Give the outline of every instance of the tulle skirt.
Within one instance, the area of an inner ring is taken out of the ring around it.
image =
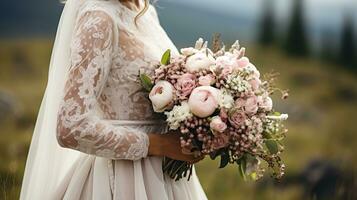
[[[62,181],[52,199],[79,200],[206,200],[207,198],[202,188],[194,170],[191,178],[189,181],[185,178],[178,181],[173,180],[162,172],[162,157],[148,157],[137,161],[119,160],[111,160],[86,154],[82,154]],[[141,124],[133,123],[122,121],[117,121],[116,125],[127,126],[142,131],[156,133],[161,133],[166,132],[166,126],[153,123]]]

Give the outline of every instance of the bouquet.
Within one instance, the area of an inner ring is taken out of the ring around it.
[[[280,157],[281,153],[284,149],[282,142],[287,132],[282,122],[288,118],[288,114],[281,114],[273,109],[273,102],[270,96],[277,91],[281,92],[283,100],[288,96],[287,90],[282,90],[274,86],[277,73],[270,73],[263,76],[245,55],[245,48],[241,48],[237,40],[229,50],[219,44],[219,40],[215,38],[213,50],[207,47],[207,42],[200,38],[196,43],[195,47],[183,48],[180,55],[171,58],[170,50],[165,51],[160,64],[155,65],[154,75],[140,74],[141,83],[148,92],[154,111],[165,114],[169,129],[179,131],[181,136],[180,141],[182,148],[198,156],[207,154],[212,159],[220,158],[220,168],[224,168],[229,164],[237,165],[240,173],[244,179],[250,178],[256,180],[261,177],[266,169],[270,169],[272,177],[279,178],[283,177],[285,166]],[[190,178],[192,171],[192,164],[182,161],[173,160],[169,158],[163,158],[163,171],[176,180],[186,177]]]

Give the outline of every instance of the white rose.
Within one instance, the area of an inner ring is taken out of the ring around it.
[[[186,62],[186,66],[185,66],[188,71],[192,73],[195,72],[205,69],[210,69],[210,65],[211,66],[215,64],[215,60],[212,55],[208,54],[208,56],[205,51],[200,51],[195,54],[189,57],[188,58]]]
[[[152,89],[149,95],[149,99],[151,100],[153,107],[154,111],[157,112],[162,112],[170,106],[172,102],[173,99],[174,89],[170,82],[164,81],[159,81]]]
[[[265,111],[271,111],[273,106],[273,102],[271,98],[269,97],[265,97],[267,98],[264,98],[260,104],[260,107]]]
[[[255,76],[253,77],[260,78],[260,73],[255,66],[256,65],[251,64],[253,63],[248,63],[250,64],[246,64],[248,65],[244,67],[244,69],[250,72]]]

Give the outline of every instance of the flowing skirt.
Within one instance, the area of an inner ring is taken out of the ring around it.
[[[189,181],[185,178],[178,181],[173,180],[162,172],[162,157],[148,157],[137,161],[121,160],[113,160],[86,154],[82,154],[68,173],[59,186],[52,199],[79,200],[206,200],[207,198],[202,188],[194,170],[191,178]],[[166,126],[155,123],[139,124],[128,121],[117,121],[116,125],[127,126],[142,131],[156,133],[161,133],[166,132]]]

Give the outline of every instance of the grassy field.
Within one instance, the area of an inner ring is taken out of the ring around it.
[[[289,114],[290,118],[288,123],[289,133],[285,143],[286,147],[284,158],[287,164],[287,174],[285,179],[278,183],[270,179],[268,174],[264,179],[257,182],[245,182],[240,179],[236,167],[230,167],[223,170],[218,170],[218,163],[207,159],[197,165],[196,170],[209,199],[235,200],[240,199],[249,200],[258,199],[275,200],[320,199],[320,197],[310,193],[312,189],[307,187],[303,180],[312,180],[322,176],[321,173],[312,171],[308,177],[304,176],[305,168],[313,161],[320,161],[335,169],[342,182],[353,182],[347,186],[342,184],[335,186],[336,194],[324,199],[345,199],[343,194],[348,194],[347,199],[356,197],[356,180],[357,160],[354,152],[357,151],[357,131],[355,130],[357,105],[357,80],[356,75],[343,70],[343,66],[333,65],[311,59],[290,58],[274,48],[262,48],[251,46],[248,50],[248,55],[260,70],[267,72],[274,69],[282,74],[277,85],[289,88],[291,92],[289,100],[283,102],[276,96],[274,105],[280,110]],[[52,45],[51,41],[40,39],[32,39],[32,40],[0,41],[0,97],[5,96],[9,103],[0,112],[0,185],[0,199],[18,199],[24,166],[34,124],[46,83],[48,66]],[[326,177],[331,177],[330,174],[328,170]],[[331,185],[332,181],[323,182]]]

